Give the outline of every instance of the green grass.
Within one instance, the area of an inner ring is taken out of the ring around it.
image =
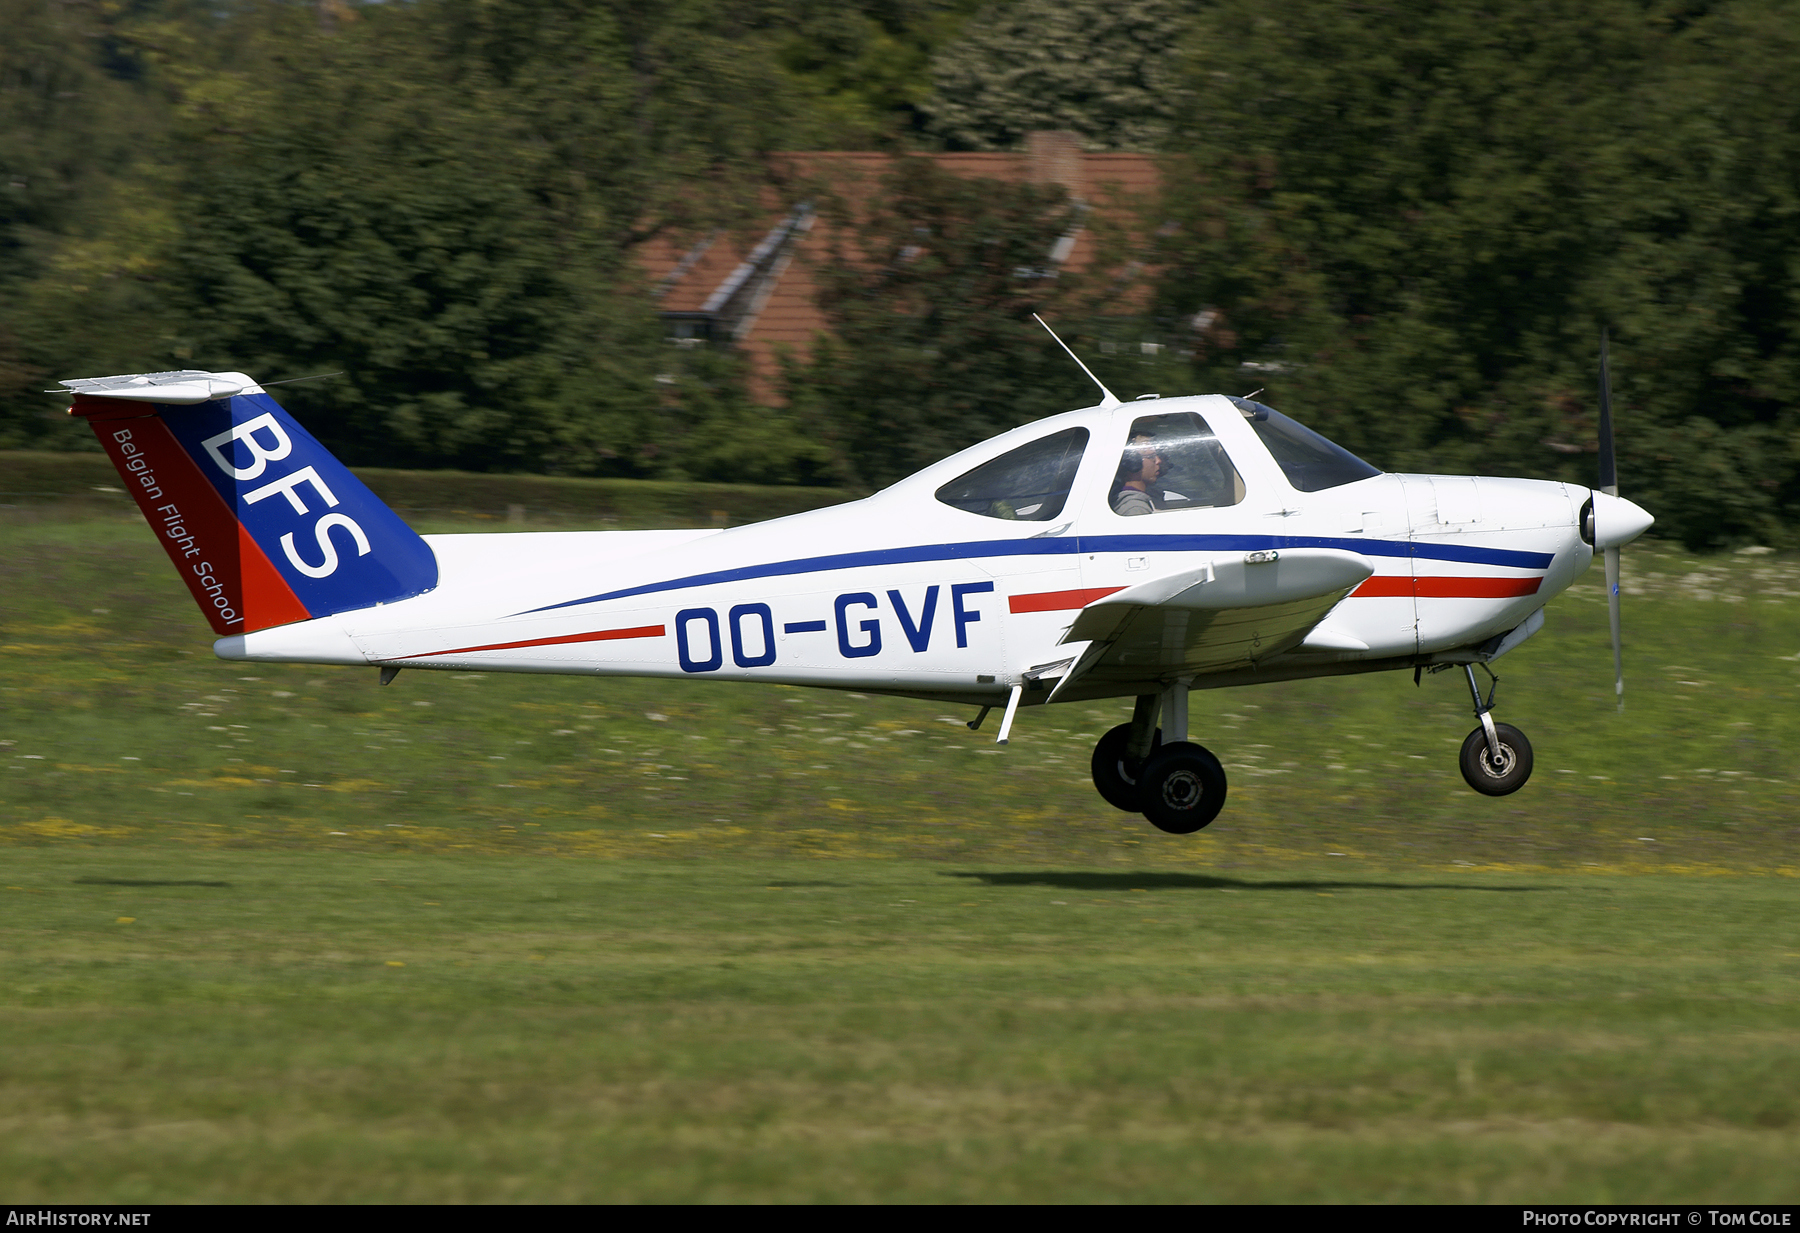
[[[1628,706],[1615,714],[1598,577],[1551,605],[1546,630],[1502,662],[1501,715],[1533,738],[1538,771],[1517,796],[1489,801],[1461,785],[1454,753],[1472,723],[1460,680],[1389,675],[1196,694],[1193,727],[1233,775],[1226,814],[1202,836],[1171,838],[1101,804],[1085,778],[1092,740],[1127,714],[1124,703],[1027,710],[1004,751],[938,704],[776,688],[410,672],[380,689],[371,670],[225,664],[149,534],[136,520],[39,508],[0,514],[0,1134],[11,1201],[632,1200],[1158,1200],[1794,1202],[1800,1111],[1796,708],[1800,679],[1800,562],[1768,555],[1697,559],[1654,544],[1627,552]]]
[[[0,1014],[1,1169],[14,1202],[631,1200],[1793,1202],[1800,949],[1785,879],[1377,874],[1323,868],[1254,875],[992,869],[964,862],[779,860],[532,861],[514,858],[211,851],[107,854],[51,846],[14,854],[0,904],[7,1006]]]

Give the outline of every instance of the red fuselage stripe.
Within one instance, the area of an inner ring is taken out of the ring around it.
[[[1443,577],[1429,576],[1377,575],[1368,579],[1352,593],[1351,597],[1486,598],[1507,598],[1535,594],[1540,588],[1542,578]]]
[[[414,658],[576,643],[656,637],[665,635],[665,626],[656,625],[503,643],[464,647],[403,657]]]
[[[1371,577],[1352,593],[1352,597],[1504,598],[1533,594],[1540,588],[1540,578],[1502,578],[1414,577],[1389,575]],[[666,628],[662,624],[536,639],[456,648],[404,657],[415,658],[533,647],[665,636]],[[1008,602],[1013,614],[1078,609],[1125,588],[1111,587],[1079,589],[1011,596]]]
[[[1123,587],[1108,587],[1070,590],[1022,595],[1014,595],[1009,598],[1010,612],[1014,614],[1035,612],[1080,609],[1097,600],[1121,591]]]

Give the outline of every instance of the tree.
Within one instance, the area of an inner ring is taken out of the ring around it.
[[[856,479],[879,486],[1005,429],[1084,403],[1092,389],[1031,317],[1035,311],[1058,319],[1082,314],[1076,279],[1049,268],[1050,249],[1075,223],[1076,210],[1061,188],[1012,184],[954,176],[921,156],[898,159],[864,210],[840,201],[829,213],[829,254],[820,270],[821,300],[836,337],[820,344],[810,364],[790,378],[792,400],[826,431]]]
[[[980,0],[792,0],[774,5],[786,29],[779,43],[779,60],[805,94],[804,121],[796,125],[797,148],[862,148],[870,144],[887,145],[924,127],[924,106],[931,92],[933,55],[961,30]]]
[[[1176,0],[1017,0],[988,6],[970,21],[963,36],[939,50],[930,64],[935,93],[926,105],[930,130],[955,150],[1011,149],[1033,130],[1071,130],[1080,133],[1090,149],[1145,151],[1159,149],[1181,109],[1189,85],[1181,71],[1180,48],[1188,17],[1187,6]]]
[[[1209,385],[1268,384],[1268,397],[1386,467],[1527,473],[1591,482],[1598,329],[1611,325],[1626,488],[1692,545],[1773,538],[1796,501],[1796,277],[1800,43],[1778,6],[1753,0],[1698,9],[1623,1],[1532,0],[1504,7],[1407,3],[1386,7],[1224,0],[1201,20],[1194,40],[1194,89],[1164,207],[1181,224],[1163,242],[1162,313],[1192,324],[1186,338]]]
[[[283,395],[348,462],[591,471],[607,453],[624,454],[634,433],[618,415],[654,404],[642,358],[618,360],[655,344],[648,317],[610,299],[621,263],[559,159],[484,65],[442,41],[450,30],[399,10],[374,14],[334,34],[292,28],[255,90],[226,113],[200,117],[181,151],[186,210],[171,266],[184,353],[210,367],[237,367],[268,380],[342,370],[334,381],[294,386]]]
[[[56,435],[55,404],[38,392],[51,374],[58,350],[30,293],[35,279],[54,278],[101,297],[109,270],[59,261],[68,246],[94,231],[117,203],[133,199],[129,184],[138,151],[158,133],[160,115],[141,106],[143,92],[133,80],[135,66],[121,48],[115,12],[52,0],[0,0],[0,136],[0,443],[22,446]]]
[[[0,23],[8,33],[0,43],[0,283],[12,283],[37,271],[47,239],[63,233],[89,213],[108,180],[128,159],[144,125],[135,121],[131,86],[108,74],[89,49],[107,40],[110,30],[102,17],[86,7],[46,0],[0,0]]]
[[[297,7],[253,2],[235,11],[150,7],[124,33],[170,133],[137,163],[86,234],[63,236],[20,295],[14,320],[35,323],[20,352],[61,374],[195,365],[241,368],[267,380],[342,370],[343,376],[284,390],[297,411],[352,462],[587,472],[666,473],[706,416],[737,403],[721,386],[729,367],[702,380],[659,382],[669,359],[632,250],[653,236],[704,231],[750,217],[768,176],[761,153],[783,144],[803,93],[772,55],[782,27],[759,2],[697,6],[605,0],[423,0],[420,4]]]

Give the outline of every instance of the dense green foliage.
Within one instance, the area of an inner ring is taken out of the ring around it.
[[[654,406],[647,353],[656,343],[608,236],[606,201],[567,174],[578,158],[556,157],[533,120],[555,118],[556,87],[581,88],[567,81],[540,83],[552,106],[497,88],[493,66],[457,46],[454,29],[408,29],[389,37],[302,38],[279,58],[255,128],[217,127],[193,139],[209,147],[182,184],[193,215],[174,251],[184,349],[254,373],[345,372],[339,380],[295,387],[286,397],[353,459],[400,464],[589,471],[600,458],[628,451],[638,434],[632,408]],[[421,81],[388,72],[392,60],[410,53],[442,64],[442,76]],[[607,95],[594,90],[576,110],[606,121]],[[400,38],[421,37],[427,44],[414,52]]]
[[[1254,389],[1387,467],[1591,478],[1597,335],[1612,329],[1625,488],[1694,547],[1787,540],[1800,500],[1800,35],[1780,0],[1520,0],[1507,6],[1151,0],[1125,5],[956,0],[414,1],[398,4],[0,1],[0,446],[87,447],[37,390],[54,377],[194,365],[245,368],[268,380],[344,371],[283,396],[353,462],[780,482],[890,478],[930,453],[1082,398],[1027,330],[1030,309],[1048,306],[1087,340],[1160,341],[1192,371],[1155,377],[1161,391]],[[749,226],[768,198],[773,149],[1012,149],[1032,127],[1071,128],[1096,149],[1160,149],[1167,193],[1143,218],[1136,256],[1162,275],[1154,305],[1109,305],[1032,275],[1057,220],[1004,189],[959,194],[910,172],[894,180],[853,247],[865,264],[826,279],[838,347],[792,370],[783,414],[756,408],[731,358],[678,353],[666,345],[637,259],[647,241]]]
[[[1591,482],[1598,333],[1611,325],[1625,486],[1694,546],[1776,537],[1800,500],[1800,129],[1800,35],[1788,6],[1756,0],[1714,5],[1524,0],[1497,8],[1412,2],[1388,8],[1224,0],[1205,17],[1195,41],[1198,92],[1168,208],[1183,226],[1166,245],[1165,310],[1190,323],[1200,366],[1220,385],[1257,363],[1273,399],[1387,467],[1559,475]]]
[[[79,238],[116,228],[119,214],[131,211],[133,194],[119,182],[135,146],[157,127],[136,105],[139,95],[131,80],[134,66],[121,58],[107,26],[89,7],[30,0],[0,0],[0,177],[0,297],[0,392],[0,435],[7,435],[20,415],[36,430],[44,407],[25,393],[41,385],[58,356],[55,345],[35,325],[20,291],[38,276],[66,285],[84,281]]]
[[[821,452],[801,434],[753,415],[730,365],[669,355],[634,253],[646,239],[744,222],[765,176],[759,153],[839,135],[806,111],[833,91],[784,67],[809,27],[775,5],[435,3],[305,8],[268,4],[195,15],[148,3],[105,29],[131,69],[117,80],[96,63],[78,67],[146,112],[141,148],[115,153],[130,193],[87,192],[78,208],[13,210],[7,236],[62,227],[64,243],[34,263],[22,257],[0,271],[6,321],[19,322],[31,370],[10,383],[0,435],[10,445],[81,441],[26,390],[48,375],[193,365],[250,370],[267,380],[342,370],[334,381],[293,386],[283,398],[350,461],[549,471],[808,479]],[[20,127],[61,141],[79,163],[81,126],[41,104]],[[55,0],[8,0],[29,14],[56,13]],[[5,51],[15,78],[39,69],[18,50]],[[846,128],[868,127],[868,107],[846,104]],[[751,458],[720,459],[718,439],[745,446]]]
[[[824,143],[818,148],[863,148],[867,143],[888,146],[925,125],[936,56],[963,28],[981,0],[779,0],[768,7],[772,15],[783,15],[777,56],[805,100],[796,124]]]
[[[1080,133],[1090,149],[1151,151],[1162,148],[1188,103],[1189,85],[1183,72],[1181,41],[1191,5],[1172,0],[1016,0],[987,7],[932,62],[934,90],[928,105],[930,130],[954,149],[990,150],[1015,147],[1033,130],[1068,130]]]

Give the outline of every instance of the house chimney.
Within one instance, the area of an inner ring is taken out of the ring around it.
[[[1072,199],[1083,200],[1086,194],[1085,172],[1081,136],[1073,131],[1057,130],[1053,131],[1034,131],[1026,134],[1026,148],[1029,182],[1036,184],[1055,184],[1063,186]]]

